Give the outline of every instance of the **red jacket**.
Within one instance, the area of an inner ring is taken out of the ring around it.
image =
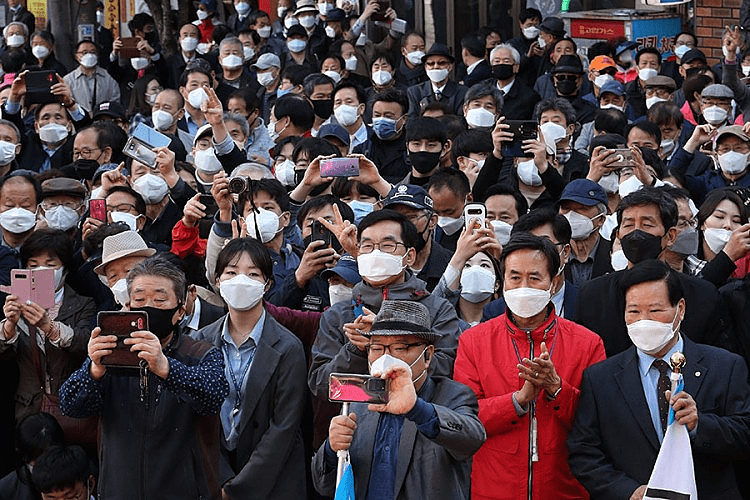
[[[567,461],[566,437],[572,426],[579,397],[579,387],[584,369],[606,358],[602,338],[582,326],[557,316],[553,310],[542,325],[529,334],[534,343],[531,357],[529,335],[510,321],[505,314],[467,330],[459,339],[459,345],[454,371],[454,379],[471,387],[477,395],[479,406],[479,417],[487,430],[487,440],[473,458],[472,481],[472,498],[477,499],[489,498],[521,500],[527,498],[529,474],[532,478],[532,499],[588,499],[589,495],[571,473]],[[543,390],[536,402],[539,460],[529,469],[529,447],[530,413],[518,418],[511,395],[521,388],[524,381],[518,375],[519,358],[538,357],[544,340],[555,368],[562,381],[562,389],[555,400],[549,402]],[[518,356],[514,347],[514,340],[518,350]]]

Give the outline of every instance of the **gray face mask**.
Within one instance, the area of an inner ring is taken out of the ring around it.
[[[669,249],[670,250],[675,253],[685,257],[697,254],[699,243],[698,231],[694,228],[691,227],[686,229],[677,235],[675,241]]]

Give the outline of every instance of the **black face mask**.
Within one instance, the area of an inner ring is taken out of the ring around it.
[[[153,45],[153,44],[157,39],[157,33],[154,31],[150,31],[152,32],[145,33],[144,38],[149,44]]]
[[[161,340],[167,337],[175,331],[176,324],[171,321],[174,315],[178,310],[180,306],[179,306],[169,309],[160,309],[148,306],[142,307],[130,307],[130,311],[145,311],[148,315],[148,319],[149,331],[156,335]]]
[[[655,236],[639,229],[621,237],[621,244],[623,252],[630,263],[635,264],[648,259],[656,259],[662,251],[661,242],[663,237]]]
[[[319,100],[311,100],[314,110],[315,115],[323,119],[328,119],[332,115],[333,111],[333,99],[321,99]]]
[[[506,80],[512,77],[514,73],[513,72],[513,65],[509,64],[497,64],[492,66],[492,73],[493,77],[499,80]]]
[[[566,96],[572,95],[576,93],[576,81],[570,80],[562,80],[556,82],[556,87],[559,93]]]
[[[295,186],[297,186],[302,183],[305,173],[306,170],[302,169],[304,170],[295,170],[294,173],[294,180]]]
[[[418,152],[413,152],[409,151],[408,154],[409,161],[412,167],[420,174],[427,174],[438,166],[440,160],[441,152],[426,152],[422,151]]]
[[[80,159],[73,162],[73,167],[78,178],[80,179],[91,180],[94,174],[99,167],[100,166],[97,160],[91,159]]]

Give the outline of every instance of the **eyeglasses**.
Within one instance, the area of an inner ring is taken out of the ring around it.
[[[573,75],[567,74],[569,75],[559,74],[555,74],[554,77],[557,81],[566,81],[564,80],[572,81],[576,81],[579,77],[579,75]]]
[[[94,151],[100,150],[100,148],[85,148],[78,151],[74,151],[73,154],[73,159],[76,160],[80,158],[81,159],[90,159],[91,155]]]
[[[127,212],[136,211],[136,207],[134,204],[126,203],[122,203],[115,206],[106,205],[106,210],[109,212]]]
[[[421,343],[413,343],[409,344],[403,343],[396,343],[388,345],[374,344],[368,344],[366,347],[368,354],[372,354],[379,357],[385,353],[386,351],[394,357],[398,357],[406,355],[409,349],[413,347],[426,345],[427,344],[419,342]]]
[[[733,151],[741,154],[745,154],[750,152],[750,146],[746,143],[741,143],[736,145],[732,148],[728,146],[722,145],[717,148],[716,152],[719,156],[729,152]]]
[[[361,243],[358,248],[360,254],[366,254],[370,253],[377,248],[378,249],[385,253],[391,254],[395,253],[399,245],[400,245],[406,248],[405,244],[401,242],[392,242],[388,241],[377,244],[370,242]]]
[[[98,54],[94,51],[84,51],[80,52],[75,53],[79,56],[83,56],[91,54],[93,55],[97,55]]]
[[[696,218],[692,218],[690,219],[679,219],[677,224],[677,228],[680,229],[685,229],[689,227],[693,228],[697,227],[697,222]]]
[[[58,203],[58,202],[47,201],[43,201],[40,205],[45,211],[50,210],[58,206],[64,206],[73,210],[79,210],[83,206],[83,202],[78,202],[70,201]]]

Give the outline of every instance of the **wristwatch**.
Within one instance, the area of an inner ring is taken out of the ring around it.
[[[563,386],[562,387],[562,382],[560,386],[553,394],[550,394],[548,391],[546,394],[547,400],[550,401],[554,401],[557,397],[561,391]]]

